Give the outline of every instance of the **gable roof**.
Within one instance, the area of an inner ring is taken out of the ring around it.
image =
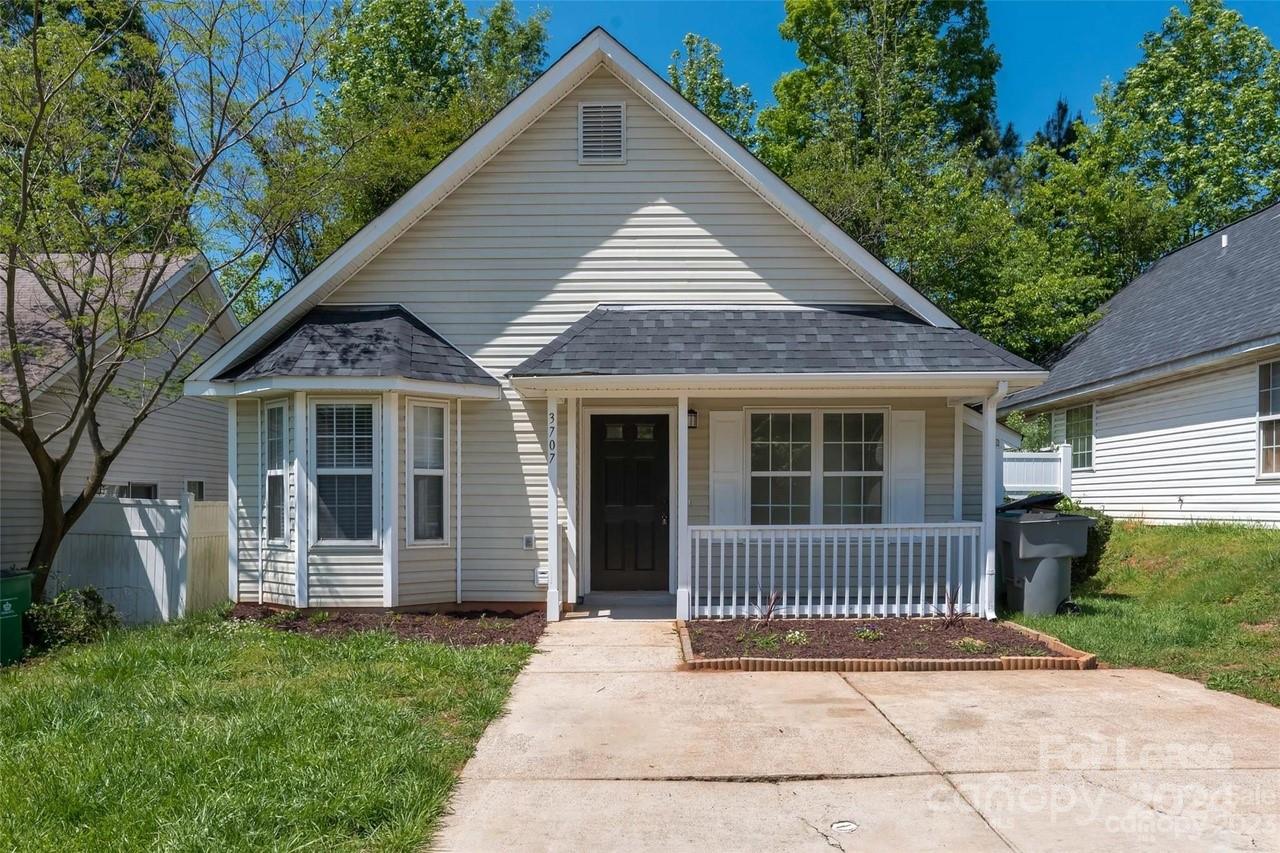
[[[394,377],[422,381],[498,386],[498,381],[466,355],[443,339],[422,321],[399,305],[351,305],[315,307],[264,350],[216,377],[226,381],[294,376],[335,376]]]
[[[1280,207],[1277,203],[1167,255],[1117,293],[1101,310],[1102,318],[1074,342],[1052,368],[1048,380],[1040,386],[1010,397],[1001,409],[1044,405],[1056,400],[1152,378],[1153,373],[1170,373],[1257,347],[1280,342]]]
[[[955,322],[839,228],[600,27],[596,28],[379,216],[372,220],[295,286],[280,297],[234,339],[193,373],[192,380],[207,381],[269,340],[347,280],[443,200],[501,150],[602,65],[712,157],[858,277],[863,279],[889,300],[935,326],[956,327]]]
[[[509,373],[512,377],[557,376],[642,376],[694,374],[835,374],[928,372],[1031,372],[1042,376],[1041,369],[966,330],[933,326],[895,306],[703,306],[600,305]]]
[[[32,350],[23,354],[23,364],[28,387],[37,395],[47,389],[70,364],[72,345],[66,323],[60,316],[57,304],[42,285],[41,272],[52,270],[51,278],[79,285],[101,278],[104,289],[95,304],[113,304],[121,308],[128,307],[148,277],[157,276],[159,281],[148,304],[153,304],[190,275],[209,268],[204,256],[198,252],[172,256],[130,255],[115,259],[105,255],[93,257],[71,253],[43,255],[34,265],[42,269],[17,268],[15,272],[14,319],[20,342]],[[17,381],[10,358],[2,358],[0,362],[0,394],[17,393]],[[231,334],[240,328],[233,313],[227,310],[219,320]],[[226,296],[210,274],[207,288],[221,304],[226,304]],[[0,264],[0,279],[6,275],[7,267]],[[103,333],[101,340],[109,340],[110,331]],[[5,309],[0,305],[0,320]]]

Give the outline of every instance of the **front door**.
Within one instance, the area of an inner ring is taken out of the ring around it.
[[[591,589],[603,591],[668,589],[669,541],[669,426],[666,414],[645,415],[592,415],[591,422]]]

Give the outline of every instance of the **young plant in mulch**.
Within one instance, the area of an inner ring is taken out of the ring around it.
[[[883,640],[884,636],[883,631],[870,627],[862,628],[854,632],[855,638],[865,642],[877,642]]]
[[[992,646],[987,641],[967,636],[950,642],[952,646],[961,651],[971,654],[980,654],[988,652]]]
[[[784,636],[784,641],[787,645],[794,646],[800,646],[807,645],[809,640],[807,632],[798,629],[794,630],[789,630]]]

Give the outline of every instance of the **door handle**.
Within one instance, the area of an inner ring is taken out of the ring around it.
[[[668,513],[664,512],[660,514],[660,523],[664,526],[668,525]]]

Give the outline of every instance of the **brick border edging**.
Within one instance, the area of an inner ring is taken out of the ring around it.
[[[687,623],[683,620],[675,620],[683,662],[679,668],[691,671],[717,671],[846,672],[1004,671],[1049,670],[1088,670],[1097,668],[1097,656],[1070,647],[1056,638],[1011,622],[1002,622],[1043,643],[1064,657],[1018,656],[954,659],[908,658],[883,659],[865,658],[829,658],[791,659],[752,657],[724,658],[696,658],[692,650]]]

